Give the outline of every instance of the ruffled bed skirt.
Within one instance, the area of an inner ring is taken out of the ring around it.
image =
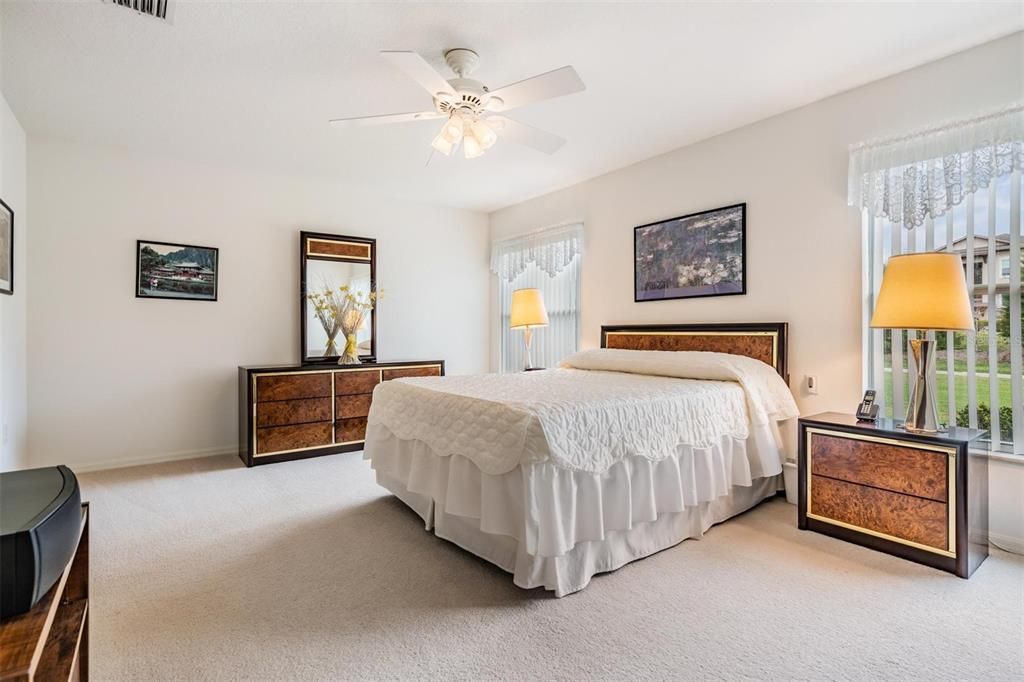
[[[612,570],[693,537],[700,537],[711,526],[745,510],[781,490],[781,458],[773,433],[760,434],[744,441],[727,438],[714,447],[702,449],[680,447],[676,456],[653,462],[640,457],[618,462],[603,474],[563,470],[548,462],[526,463],[502,475],[487,475],[462,456],[440,456],[422,441],[399,439],[381,425],[369,426],[364,457],[370,461],[379,482],[421,516],[427,529],[514,574],[514,584],[524,588],[544,587],[562,596],[584,588],[594,574]]]

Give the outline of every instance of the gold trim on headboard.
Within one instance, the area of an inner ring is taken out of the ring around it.
[[[768,362],[788,381],[786,349],[788,325],[784,323],[718,323],[705,325],[697,324],[667,325],[602,326],[601,346],[611,348],[677,350],[704,350],[737,354]],[[691,343],[681,342],[677,344],[654,341],[655,337],[704,337],[709,339],[704,345],[698,341]],[[729,337],[738,340],[735,345],[727,341],[712,342],[709,337]],[[770,339],[770,350],[763,340]],[[743,344],[742,339],[750,339],[751,343]],[[650,338],[648,344],[643,341]]]

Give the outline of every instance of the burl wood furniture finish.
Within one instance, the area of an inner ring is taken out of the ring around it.
[[[88,624],[89,504],[83,502],[80,538],[73,558],[59,580],[29,612],[0,622],[0,680],[35,681],[44,682],[88,679]]]
[[[775,368],[788,384],[787,343],[788,323],[726,323],[719,324],[641,325],[602,326],[601,347],[634,350],[691,351],[707,351],[741,355],[758,359]]]
[[[444,361],[418,361],[414,362],[368,363],[350,367],[314,365],[239,367],[239,456],[247,466],[357,450],[362,448],[374,388],[383,381],[406,377],[439,376],[444,374]]]
[[[970,444],[985,435],[984,431],[953,427],[946,433],[928,435],[909,433],[899,428],[899,422],[883,419],[874,424],[858,422],[852,415],[825,413],[799,420],[799,528],[826,534],[950,572],[967,579],[987,556],[988,494],[987,458],[982,454],[970,454]]]

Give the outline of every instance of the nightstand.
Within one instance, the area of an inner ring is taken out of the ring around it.
[[[969,446],[987,432],[953,426],[947,432],[924,435],[901,430],[898,421],[882,418],[876,423],[859,423],[852,414],[824,413],[799,419],[799,527],[911,560],[968,578],[988,555],[988,485],[987,456],[969,453]]]

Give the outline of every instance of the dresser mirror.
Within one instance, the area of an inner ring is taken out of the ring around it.
[[[332,294],[343,296],[347,291],[365,297],[375,288],[376,274],[376,244],[374,239],[302,231],[300,235],[301,292],[300,317],[302,363],[337,363],[346,346],[346,337],[340,321],[333,318],[324,304]],[[374,362],[376,358],[376,310],[371,310],[355,333],[359,359],[364,362]]]

